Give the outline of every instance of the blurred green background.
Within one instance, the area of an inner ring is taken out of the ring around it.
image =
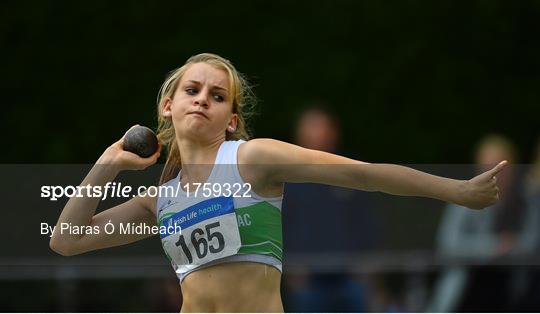
[[[343,146],[362,159],[374,162],[449,163],[470,163],[472,147],[482,135],[492,132],[506,133],[519,146],[524,162],[528,162],[540,130],[540,37],[540,1],[310,1],[299,2],[281,1],[168,1],[22,1],[2,2],[0,13],[2,124],[4,130],[2,163],[79,163],[95,161],[103,150],[135,123],[156,127],[155,99],[159,88],[167,73],[184,63],[189,56],[202,52],[215,52],[229,59],[252,80],[259,100],[258,114],[251,122],[254,135],[290,141],[294,124],[300,109],[315,102],[325,102],[340,117],[344,131]]]
[[[156,128],[156,94],[168,72],[180,66],[192,55],[204,52],[217,53],[228,59],[249,78],[259,99],[257,114],[250,123],[254,136],[290,141],[298,116],[305,107],[315,104],[326,104],[339,118],[343,131],[342,151],[365,161],[418,164],[471,163],[474,146],[484,135],[495,132],[507,135],[518,147],[522,163],[530,163],[540,132],[540,0],[508,1],[482,0],[460,1],[156,1],[22,1],[3,1],[0,5],[0,102],[2,110],[0,121],[3,130],[1,163],[63,164],[92,163],[132,125],[137,123]],[[23,311],[178,311],[180,302],[162,291],[178,296],[179,287],[170,268],[163,269],[169,281],[162,283],[141,277],[136,281],[112,276],[108,280],[86,276],[77,280],[36,263],[36,269],[48,275],[37,279],[16,269],[9,252],[0,268],[4,272],[0,310]],[[378,208],[383,224],[376,228],[382,235],[379,249],[433,248],[437,224],[443,204],[424,200],[425,207],[418,207],[415,199],[388,198],[394,208]],[[31,237],[38,237],[37,220],[58,214],[32,203],[37,194],[25,199],[19,196],[28,190],[11,182],[15,177],[29,186],[47,178],[35,172],[28,174],[19,170],[33,170],[32,166],[17,168],[18,172],[4,176],[5,207],[7,221],[16,221],[23,214]],[[390,280],[386,285],[387,304],[393,295],[413,294],[413,307],[397,308],[398,312],[423,310],[418,299],[426,299],[436,271],[430,269],[420,285],[414,267],[409,280],[403,287]],[[25,238],[15,232],[1,237],[30,256],[38,253],[18,244]],[[48,249],[46,236],[32,244],[54,257],[61,259]],[[164,259],[159,247],[149,241],[125,248],[126,252],[136,252],[138,245],[151,246]],[[153,306],[162,302],[158,295],[172,302],[168,307]],[[104,291],[91,299],[86,295],[88,290]],[[21,199],[32,211],[20,211]],[[93,252],[86,257],[99,257],[101,253]],[[388,308],[369,308],[380,313]],[[60,176],[74,173],[51,172]],[[25,257],[18,250],[14,257]]]

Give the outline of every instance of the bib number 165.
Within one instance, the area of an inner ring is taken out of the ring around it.
[[[218,253],[222,251],[225,247],[225,240],[223,234],[217,231],[212,231],[212,229],[220,226],[219,221],[204,226],[204,230],[201,228],[196,228],[192,230],[190,237],[190,241],[199,260],[207,256],[208,253]],[[184,235],[180,235],[179,240],[175,243],[177,247],[181,248],[185,256],[187,257],[189,264],[193,263],[193,256],[185,240]],[[217,246],[214,246],[215,242],[209,245],[209,244],[214,238],[217,239]]]

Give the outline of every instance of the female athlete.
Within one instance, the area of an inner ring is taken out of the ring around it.
[[[177,196],[135,197],[124,203],[95,214],[99,199],[87,197],[69,199],[57,223],[104,228],[106,224],[130,223],[163,226],[180,225],[181,232],[160,233],[162,245],[179,279],[183,297],[182,312],[283,312],[280,290],[282,249],[281,224],[281,202],[285,182],[312,182],[368,191],[378,191],[396,195],[428,197],[477,209],[485,208],[498,200],[496,174],[504,168],[506,161],[469,180],[456,180],[432,175],[399,165],[367,163],[320,151],[307,149],[272,139],[248,139],[245,120],[251,94],[249,86],[229,61],[217,55],[204,53],[192,57],[181,67],[170,74],[161,88],[158,103],[158,139],[168,152],[160,186],[181,187]],[[160,155],[159,149],[152,157],[144,158],[123,150],[123,137],[104,151],[80,185],[104,186],[124,170],[142,170],[155,163]],[[146,238],[152,234],[121,234],[118,229],[110,235],[104,232],[84,235],[63,233],[56,227],[49,243],[52,249],[62,255],[74,255],[89,251],[122,245]],[[204,183],[211,183],[211,195],[194,195],[197,187],[205,188]],[[306,211],[310,208],[295,208]]]

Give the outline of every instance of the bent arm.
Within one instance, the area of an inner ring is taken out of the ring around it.
[[[50,248],[60,254],[66,256],[74,255],[94,250],[126,244],[152,236],[148,234],[120,234],[120,223],[143,223],[150,226],[155,225],[156,221],[151,207],[153,202],[151,198],[135,197],[128,201],[95,215],[96,209],[100,200],[96,197],[85,197],[72,197],[66,204],[58,220],[50,241]],[[82,187],[88,184],[94,186],[102,186],[114,179],[118,173],[114,166],[108,165],[96,164],[91,170],[81,184]],[[61,231],[62,224],[69,224],[73,226],[87,226],[96,227],[98,232],[90,234],[80,234],[72,233],[67,230]],[[111,235],[105,232],[106,223],[112,223],[115,228]]]
[[[66,204],[59,218],[49,243],[51,249],[62,255],[74,255],[93,250],[127,244],[151,236],[151,234],[120,234],[120,223],[129,223],[144,224],[151,226],[156,224],[155,214],[155,198],[147,197],[136,197],[124,203],[106,210],[96,215],[94,215],[100,199],[96,197],[88,197],[72,197]],[[123,150],[123,144],[124,136],[119,141],[108,147],[82,182],[81,186],[103,186],[114,179],[121,170],[141,170],[155,163],[160,154],[160,149],[148,158],[142,158],[132,153]],[[61,224],[69,224],[80,227],[91,226],[92,230],[96,229],[100,232],[88,234],[71,233],[67,231],[62,232]],[[114,232],[107,234],[104,226],[110,222],[114,225]]]

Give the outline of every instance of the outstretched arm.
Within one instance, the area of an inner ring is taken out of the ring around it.
[[[282,182],[308,182],[325,184],[369,191],[378,191],[395,195],[428,197],[477,209],[484,208],[498,201],[498,189],[496,185],[496,175],[506,166],[506,160],[500,163],[492,169],[469,180],[457,180],[433,175],[403,166],[390,164],[374,164],[358,161],[333,154],[304,148],[287,143],[270,139],[256,139],[245,143],[239,152],[239,163],[260,165],[266,179],[277,183]]]

